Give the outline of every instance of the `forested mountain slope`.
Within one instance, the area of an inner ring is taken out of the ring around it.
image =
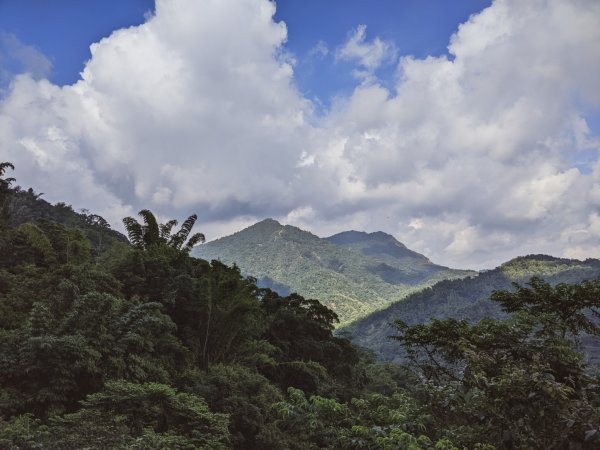
[[[323,239],[293,226],[284,226],[272,219],[266,219],[233,235],[213,241],[198,247],[193,251],[194,255],[209,260],[216,259],[228,264],[236,264],[244,274],[257,278],[259,285],[272,288],[283,294],[294,292],[309,298],[317,298],[337,313],[342,324],[350,322],[437,281],[441,278],[459,278],[475,272],[452,270],[432,264],[423,256],[409,250],[399,259],[393,252],[387,260],[375,252],[372,258],[358,247],[350,245],[335,237]],[[382,247],[401,245],[390,236],[386,241],[371,242]]]
[[[58,203],[53,205],[41,198],[43,194],[36,193],[30,188],[26,190],[17,187],[12,189],[11,194],[6,203],[5,208],[9,225],[16,227],[22,224],[29,223],[39,224],[44,223],[52,223],[61,224],[73,230],[80,230],[88,240],[95,255],[101,254],[117,242],[125,244],[129,241],[124,235],[112,229],[105,219],[98,215],[86,211],[76,212],[71,206],[64,203]]]
[[[584,280],[590,280],[600,276],[600,260],[590,259],[583,261],[557,258],[543,255],[531,255],[514,259],[493,270],[482,272],[479,276],[456,280],[441,281],[432,287],[421,291],[357,321],[344,328],[342,332],[348,334],[356,344],[370,349],[386,359],[400,361],[404,356],[403,349],[388,336],[397,334],[391,323],[398,319],[410,324],[426,323],[433,318],[443,318],[450,317],[472,321],[476,321],[486,317],[501,317],[503,314],[497,304],[488,299],[494,290],[513,290],[513,282],[524,283],[534,276],[540,277],[552,284],[563,283],[578,283]],[[592,356],[600,361],[600,353],[594,347]]]

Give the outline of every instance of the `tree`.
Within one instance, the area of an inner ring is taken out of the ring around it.
[[[143,218],[143,224],[141,224],[135,219],[131,217],[124,218],[123,222],[127,231],[130,242],[134,247],[142,250],[147,249],[151,246],[166,245],[179,251],[189,253],[194,246],[205,241],[205,236],[201,233],[196,233],[187,239],[197,219],[197,215],[193,214],[186,219],[177,233],[171,235],[171,231],[177,224],[177,220],[171,220],[164,224],[159,224],[151,211],[145,209],[137,213]]]
[[[244,343],[258,337],[265,327],[260,304],[256,297],[257,288],[252,279],[243,278],[238,267],[231,268],[217,261],[212,261],[211,265],[198,274],[179,274],[168,281],[167,311],[170,313],[178,328],[178,336],[191,350],[195,361],[206,370],[210,364],[221,363],[232,359]]]
[[[117,448],[161,448],[186,449],[197,448],[226,449],[229,439],[227,415],[211,412],[203,399],[188,393],[178,392],[170,386],[158,383],[148,383],[138,384],[121,380],[107,381],[102,390],[87,397],[79,411],[54,419],[54,444],[49,448],[90,448],[94,449]],[[156,444],[157,439],[161,445]]]
[[[0,223],[6,219],[6,203],[8,196],[10,192],[10,185],[16,180],[10,177],[4,178],[4,175],[7,169],[11,169],[14,170],[14,165],[9,162],[1,162],[0,165]]]
[[[412,365],[423,381],[421,392],[438,429],[459,436],[462,445],[472,446],[476,442],[489,442],[500,448],[567,448],[576,443],[579,448],[596,448],[600,442],[600,411],[596,405],[600,398],[597,382],[590,374],[578,349],[578,338],[581,333],[600,334],[597,318],[600,305],[600,279],[576,285],[560,284],[554,287],[534,277],[526,288],[515,284],[516,292],[496,291],[490,299],[500,303],[503,311],[513,313],[507,320],[484,319],[475,324],[453,319],[435,320],[428,324],[408,326],[400,320],[395,323],[401,335],[393,337],[404,344]]]
[[[7,169],[9,169],[14,170],[15,168],[13,164],[9,162],[1,162],[0,165],[0,189],[4,190],[9,188],[12,182],[16,181],[15,180],[14,178],[2,178],[4,175]]]

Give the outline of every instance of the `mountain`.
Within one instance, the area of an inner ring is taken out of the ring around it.
[[[359,232],[349,232],[323,239],[311,233],[292,226],[285,226],[272,219],[267,219],[231,235],[194,248],[193,255],[208,260],[216,259],[228,264],[237,264],[243,274],[256,277],[260,286],[271,288],[284,295],[294,291],[306,297],[318,299],[338,313],[342,325],[383,307],[439,280],[442,275],[448,278],[464,277],[475,272],[454,270],[434,265],[423,256],[409,250],[390,236],[383,233],[374,233],[360,239],[352,237]],[[397,246],[406,250],[402,255],[394,250]],[[364,254],[372,249],[373,255]]]
[[[600,277],[600,260],[588,259],[584,261],[558,258],[542,255],[530,255],[514,259],[492,270],[480,273],[477,277],[442,281],[431,287],[409,296],[400,302],[396,302],[383,309],[358,320],[343,329],[341,333],[350,337],[354,343],[372,350],[384,359],[401,361],[404,355],[398,342],[388,337],[397,333],[391,323],[399,319],[411,325],[427,322],[432,318],[444,318],[451,317],[476,321],[486,317],[502,317],[504,314],[496,304],[488,299],[494,290],[511,290],[514,282],[525,284],[532,276],[537,276],[552,284],[565,283],[575,283]],[[600,363],[600,347],[587,352]]]
[[[356,231],[346,231],[324,239],[336,245],[362,254],[380,263],[370,268],[371,272],[390,284],[405,284],[416,285],[427,281],[440,280],[456,278],[456,270],[434,264],[425,256],[409,249],[391,235],[380,231],[372,233]],[[465,275],[470,273],[464,270]],[[476,272],[470,272],[473,276]]]

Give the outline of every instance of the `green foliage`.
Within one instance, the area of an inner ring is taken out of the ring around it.
[[[600,280],[584,281],[580,284],[573,285],[561,283],[554,287],[540,278],[534,277],[529,282],[529,288],[523,287],[515,283],[516,292],[497,291],[492,294],[491,300],[499,303],[504,311],[511,313],[522,311],[536,318],[542,325],[541,333],[552,333],[557,325],[561,327],[559,331],[563,339],[568,333],[575,334],[585,332],[596,336],[600,335],[600,329],[596,323],[600,316]]]
[[[0,437],[3,448],[240,448],[278,448],[286,438],[272,422],[271,405],[283,399],[281,388],[295,383],[281,376],[285,367],[291,379],[298,368],[313,385],[314,392],[342,393],[352,389],[353,380],[343,375],[356,354],[347,341],[331,335],[336,315],[318,302],[295,295],[288,298],[257,288],[254,279],[242,277],[239,268],[192,258],[186,253],[201,237],[188,238],[196,216],[186,221],[179,232],[171,235],[175,220],[159,226],[149,211],[143,215],[148,244],[139,249],[115,241],[100,254],[99,248],[109,242],[107,226],[99,216],[76,213],[62,203],[53,207],[35,197],[32,191],[9,191],[11,206],[24,202],[0,233],[0,372]],[[275,327],[283,326],[289,334],[279,336]],[[86,222],[81,230],[66,224]],[[90,229],[107,235],[89,234]]]
[[[147,249],[153,246],[162,245],[168,246],[178,251],[189,253],[195,245],[205,241],[205,236],[201,233],[197,233],[187,239],[197,219],[195,214],[190,216],[186,219],[177,233],[171,235],[172,228],[177,225],[177,220],[171,220],[164,224],[159,224],[151,211],[145,209],[138,212],[143,220],[143,224],[141,224],[131,217],[124,218],[123,222],[127,231],[130,242],[136,249]]]
[[[423,422],[426,418],[420,413],[415,401],[402,391],[390,397],[374,394],[344,404],[332,399],[314,395],[308,398],[301,390],[289,388],[287,400],[273,404],[273,411],[276,426],[289,438],[279,448],[294,449],[337,448],[350,449],[405,449],[410,450],[457,449],[448,438],[441,438],[434,441],[422,433],[426,428]],[[494,446],[477,444],[471,448],[493,450]]]
[[[10,169],[14,170],[15,168],[13,164],[9,162],[1,162],[0,165],[0,190],[7,190],[9,189],[12,182],[17,181],[13,178],[3,178],[6,171],[6,169],[11,168]]]
[[[7,420],[0,417],[0,448],[10,450],[33,449],[38,448],[42,445],[50,440],[50,428],[46,426],[32,414],[28,413],[23,415],[15,416]]]
[[[585,311],[597,312],[600,305],[599,280],[578,285],[560,284],[554,287],[534,277],[527,288],[517,285],[516,292],[495,292],[491,299],[498,302],[504,311],[514,315],[503,321],[487,318],[474,324],[454,319],[434,320],[430,323],[410,326],[399,320],[396,325],[401,334],[395,338],[405,346],[410,362],[425,382],[421,390],[436,427],[466,446],[477,442],[487,442],[502,448],[566,448],[575,444],[582,448],[595,448],[600,442],[600,414],[597,382],[586,370],[582,355],[577,352],[577,336],[584,331],[597,335],[600,328],[586,317]],[[508,429],[504,426],[508,423],[514,424]]]
[[[8,216],[6,205],[8,199],[11,193],[10,186],[16,180],[11,177],[3,177],[8,168],[14,170],[14,165],[9,162],[0,162],[0,227],[4,226]]]
[[[9,225],[13,227],[28,223],[39,225],[44,221],[65,226],[68,230],[78,229],[84,234],[91,247],[93,256],[98,257],[115,245],[121,243],[126,243],[127,239],[122,234],[111,229],[109,224],[99,215],[91,214],[87,211],[75,212],[70,206],[60,203],[52,205],[39,197],[43,194],[37,194],[31,189],[25,191],[17,187],[8,191],[7,195],[6,210]]]
[[[31,223],[25,223],[17,228],[17,232],[20,232],[24,237],[28,245],[33,249],[41,254],[43,258],[42,261],[46,263],[52,263],[56,261],[57,255],[48,236],[37,226]]]
[[[269,412],[272,404],[281,401],[283,397],[279,389],[266,378],[253,369],[238,365],[226,365],[221,364],[212,366],[209,371],[196,371],[186,374],[182,383],[186,385],[190,391],[204,398],[212,410],[228,414],[230,419],[229,426],[233,448],[252,450],[251,449],[279,448],[281,431],[272,423]]]
[[[114,446],[130,443],[133,438],[143,438],[136,443],[139,447],[142,442],[147,441],[152,437],[155,445],[157,440],[171,442],[177,445],[173,448],[209,448],[213,449],[226,448],[229,437],[227,429],[227,415],[211,413],[203,399],[190,394],[178,392],[169,386],[157,383],[136,384],[120,380],[108,381],[102,390],[87,397],[79,411],[53,419],[58,427],[70,430],[66,437],[58,440],[57,444],[65,447],[76,448],[80,445],[94,445],[94,440],[89,436],[97,436],[96,441],[103,446],[107,439],[122,440],[113,443]],[[126,431],[120,435],[112,433],[108,436],[105,432],[119,429]]]

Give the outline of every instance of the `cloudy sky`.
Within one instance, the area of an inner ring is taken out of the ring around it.
[[[388,232],[436,262],[455,267],[490,268],[510,258],[534,252],[577,258],[600,257],[600,3],[596,0],[460,0],[350,1],[186,0],[76,1],[0,0],[0,159],[15,163],[17,183],[43,193],[48,202],[63,201],[101,214],[118,228],[122,217],[148,207],[163,219],[199,214],[199,229],[211,240],[270,216],[323,236],[350,229]]]

